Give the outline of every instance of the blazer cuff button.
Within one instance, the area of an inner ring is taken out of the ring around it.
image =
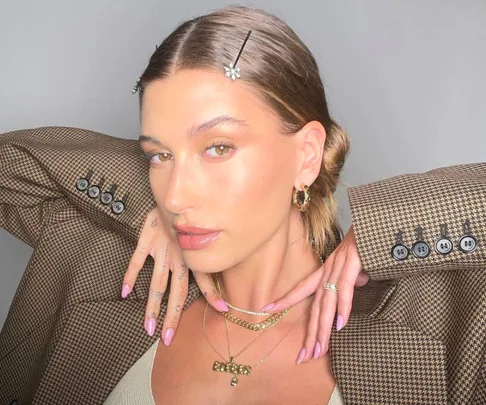
[[[474,251],[477,247],[477,242],[476,238],[470,235],[466,235],[461,238],[459,242],[459,246],[461,251],[465,253],[469,253]]]
[[[392,247],[391,251],[391,255],[395,260],[400,261],[407,259],[409,255],[409,250],[405,245],[401,244],[397,244]]]
[[[79,178],[76,182],[76,186],[77,190],[81,191],[85,191],[88,188],[89,184],[88,180],[84,178]]]
[[[113,213],[118,215],[122,213],[125,209],[125,205],[122,201],[118,200],[116,201],[114,201],[111,205],[111,209]]]
[[[412,251],[415,257],[422,259],[427,257],[430,253],[430,248],[428,244],[426,242],[422,241],[416,241],[412,246]]]
[[[438,240],[437,240],[435,244],[435,248],[436,252],[442,255],[446,255],[450,253],[453,249],[453,244],[452,242],[449,238],[443,237]]]

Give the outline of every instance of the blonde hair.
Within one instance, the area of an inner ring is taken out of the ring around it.
[[[326,131],[323,159],[319,175],[310,187],[311,199],[310,205],[302,215],[308,241],[314,239],[317,252],[326,258],[343,238],[337,219],[337,201],[334,195],[350,144],[349,138],[344,131],[330,116],[323,85],[315,58],[307,47],[287,24],[277,17],[261,9],[238,6],[228,6],[184,22],[173,31],[153,53],[145,70],[140,78],[139,87],[140,107],[142,103],[143,88],[151,82],[169,76],[172,72],[184,69],[216,69],[222,71],[223,66],[233,62],[241,47],[244,39],[251,28],[252,33],[237,64],[244,74],[240,80],[251,86],[280,119],[283,136],[290,136],[294,134],[310,121],[317,120],[323,125]]]

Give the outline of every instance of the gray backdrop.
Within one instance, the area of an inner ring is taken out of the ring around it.
[[[351,222],[345,188],[404,173],[427,171],[435,167],[486,160],[486,0],[268,0],[238,3],[266,8],[287,21],[308,45],[319,62],[332,114],[349,133],[352,141],[352,149],[343,173],[343,184],[338,191],[343,229],[347,230]],[[53,125],[77,126],[125,138],[138,138],[138,97],[131,94],[131,89],[158,43],[183,20],[230,3],[221,1],[101,0],[68,1],[64,0],[0,0],[0,133],[16,129]],[[31,253],[31,249],[4,231],[0,231],[0,327],[4,322],[11,300]]]

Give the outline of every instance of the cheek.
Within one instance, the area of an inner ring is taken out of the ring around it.
[[[224,231],[223,237],[220,242],[215,243],[213,247],[199,251],[183,251],[183,259],[189,268],[204,272],[215,272],[230,268],[244,261],[249,257],[256,253],[261,246],[276,233],[289,214],[291,195],[288,184],[286,185],[281,174],[268,171],[262,173],[257,165],[243,168],[228,181],[221,179],[221,194],[218,201],[214,201],[213,208],[205,211],[219,219]]]
[[[240,237],[245,239],[248,245],[254,245],[256,241],[260,242],[275,232],[289,212],[293,180],[289,162],[282,156],[268,156],[268,153],[254,154],[250,160],[242,162],[224,182],[224,187],[226,191],[225,204],[230,215],[232,231]]]

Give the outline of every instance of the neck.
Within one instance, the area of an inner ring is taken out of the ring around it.
[[[265,306],[284,296],[321,265],[320,260],[305,236],[305,230],[300,218],[300,212],[292,210],[287,224],[283,227],[252,256],[237,266],[219,273],[219,281],[224,299],[232,305],[242,309],[258,312]],[[258,322],[266,317],[245,314],[231,310],[237,316],[250,322]]]

